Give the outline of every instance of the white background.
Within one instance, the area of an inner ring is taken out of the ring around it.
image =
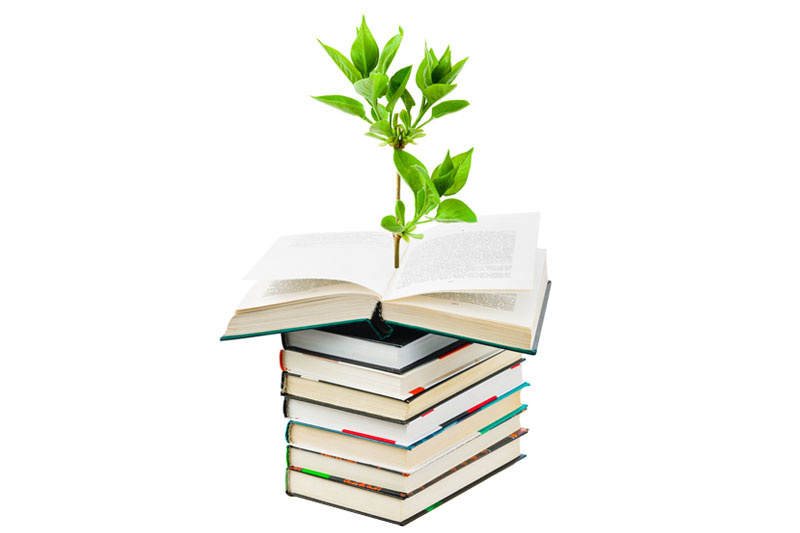
[[[407,33],[392,70],[421,60],[424,39],[439,53],[452,43],[455,59],[470,56],[453,97],[470,100],[472,107],[427,126],[428,135],[412,152],[433,167],[450,147],[456,153],[475,146],[471,179],[460,196],[480,214],[539,210],[553,287],[539,354],[527,361],[526,461],[409,525],[416,531],[511,529],[535,531],[798,531],[799,304],[800,36],[793,2],[446,2],[274,4],[263,2],[4,2],[0,10],[0,216],[1,229],[0,529],[4,531],[349,531],[356,527],[397,532],[393,526],[283,495],[284,448],[277,337],[222,343],[217,340],[248,284],[239,280],[279,235],[294,232],[375,228],[391,209],[394,183],[389,149],[362,135],[366,123],[315,102],[308,94],[348,94],[353,90],[314,39],[347,51],[363,11],[381,46],[402,25]]]

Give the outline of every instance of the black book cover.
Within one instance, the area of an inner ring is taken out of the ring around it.
[[[282,345],[284,349],[321,357],[350,364],[397,374],[403,374],[421,365],[464,347],[470,343],[463,340],[453,339],[452,343],[430,354],[399,369],[350,359],[343,357],[327,354],[291,345],[288,341],[286,333],[281,334]],[[377,339],[374,334],[368,339],[377,342],[383,342],[397,346],[403,346],[429,333],[423,331],[394,326],[394,333],[385,339]],[[348,329],[355,330],[362,334],[372,330],[365,322],[338,325],[333,327],[345,329],[334,331],[330,328],[318,328],[324,331],[328,331],[345,335],[344,330]],[[402,341],[406,344],[396,344]]]
[[[401,326],[393,326],[388,334],[383,335],[376,332],[375,322],[365,321],[338,324],[314,329],[344,336],[401,348],[425,336],[427,333],[422,331]]]

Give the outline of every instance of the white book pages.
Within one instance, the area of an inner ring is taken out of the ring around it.
[[[523,291],[533,289],[533,276],[539,221],[538,212],[512,215],[498,215],[481,217],[477,223],[439,224],[426,230],[424,240],[412,240],[400,268],[394,275],[390,286],[385,292],[385,300],[394,299],[431,292],[454,291]]]
[[[482,320],[527,327],[534,327],[539,314],[546,284],[546,251],[538,248],[536,256],[536,265],[530,278],[536,285],[533,290],[514,292],[439,292],[423,294],[395,300],[392,303],[416,306],[448,314],[470,317]]]
[[[237,308],[243,310],[295,302],[307,299],[349,294],[363,294],[377,297],[374,292],[360,285],[352,283],[326,279],[287,279],[283,280],[266,280],[256,281]]]
[[[393,255],[393,244],[391,236],[388,232],[326,233],[292,235],[281,237],[252,269],[247,275],[245,279],[258,280],[318,279],[339,280],[358,284],[369,289],[378,295],[382,295],[394,272],[392,261]]]
[[[255,280],[340,280],[361,285],[383,299],[394,299],[431,292],[474,291],[502,292],[531,290],[539,220],[538,212],[509,215],[482,216],[477,223],[433,224],[425,227],[425,237],[421,240],[412,239],[402,253],[400,269],[393,269],[393,242],[390,234],[386,232],[327,233],[292,235],[280,238],[251,270],[245,278]]]

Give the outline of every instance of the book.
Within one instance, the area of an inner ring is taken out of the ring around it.
[[[439,355],[434,354],[402,373],[318,353],[312,354],[292,349],[281,349],[279,359],[281,370],[307,378],[384,395],[393,398],[405,400],[439,383],[500,352],[501,349],[474,343],[459,343],[459,347]]]
[[[535,343],[548,292],[546,252],[537,248],[538,214],[485,216],[476,224],[441,224],[429,230],[423,240],[414,240],[404,249],[400,268],[395,270],[391,262],[392,240],[383,232],[335,233],[286,236],[280,239],[251,271],[247,278],[257,280],[235,312],[222,339],[225,340],[362,321],[412,328],[529,353],[535,353]]]
[[[291,446],[287,446],[287,467],[302,471],[323,472],[329,475],[344,479],[358,480],[368,484],[398,493],[409,493],[431,482],[451,468],[466,460],[506,436],[520,437],[528,432],[527,428],[519,428],[519,415],[482,434],[466,440],[453,449],[408,472],[401,472],[377,465],[360,462]]]
[[[438,431],[410,445],[402,445],[364,435],[343,432],[293,421],[287,424],[286,437],[287,443],[303,449],[321,452],[361,462],[372,464],[399,471],[409,471],[453,448],[466,439],[474,437],[518,415],[528,407],[521,403],[520,392],[516,392],[489,404],[449,424]]]
[[[522,458],[518,438],[521,434],[514,433],[452,467],[432,481],[409,492],[399,492],[372,485],[360,480],[347,479],[320,472],[293,467],[287,468],[286,483],[286,493],[293,496],[301,496],[311,500],[332,505],[384,520],[403,525],[431,510],[461,491],[478,483]]]
[[[381,335],[368,325],[373,322],[357,322],[317,329],[294,330],[282,334],[283,346],[310,353],[322,353],[345,360],[400,371],[411,368],[419,361],[435,354],[440,356],[461,346],[465,343],[448,337],[399,326],[393,328],[389,334]]]
[[[287,418],[312,425],[401,445],[409,445],[434,433],[457,419],[465,416],[486,405],[497,402],[521,389],[526,385],[522,380],[521,367],[509,368],[450,398],[446,401],[406,422],[391,421],[363,411],[348,410],[326,406],[294,398],[285,398],[284,409]]]
[[[354,412],[368,414],[382,419],[405,424],[418,417],[427,416],[441,404],[503,371],[518,366],[523,360],[518,353],[509,351],[500,352],[429,388],[419,390],[405,399],[398,399],[383,395],[306,378],[286,372],[283,373],[282,394],[287,397]]]

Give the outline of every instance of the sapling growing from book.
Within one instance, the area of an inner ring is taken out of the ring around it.
[[[363,17],[351,49],[349,58],[335,49],[319,42],[351,83],[355,92],[366,101],[369,111],[369,117],[361,101],[342,95],[312,96],[317,100],[366,121],[370,126],[365,135],[381,141],[381,146],[392,146],[395,169],[396,189],[394,214],[385,216],[380,225],[394,235],[394,267],[399,268],[399,241],[424,238],[417,226],[430,222],[477,222],[477,216],[464,202],[455,198],[446,198],[459,192],[465,184],[469,173],[473,149],[451,157],[449,150],[442,162],[430,174],[425,165],[405,150],[406,146],[425,136],[423,128],[432,121],[462,110],[470,104],[464,100],[441,100],[457,87],[454,82],[468,59],[463,59],[453,64],[449,45],[440,58],[425,43],[424,56],[413,79],[422,94],[419,107],[414,118],[415,100],[409,90],[408,84],[412,77],[412,65],[401,68],[389,77],[389,69],[403,39],[403,29],[389,40],[381,52]],[[414,212],[406,214],[406,207],[401,198],[401,178],[410,188],[414,198]],[[401,102],[403,109],[395,110]],[[420,124],[429,112],[430,116]]]

